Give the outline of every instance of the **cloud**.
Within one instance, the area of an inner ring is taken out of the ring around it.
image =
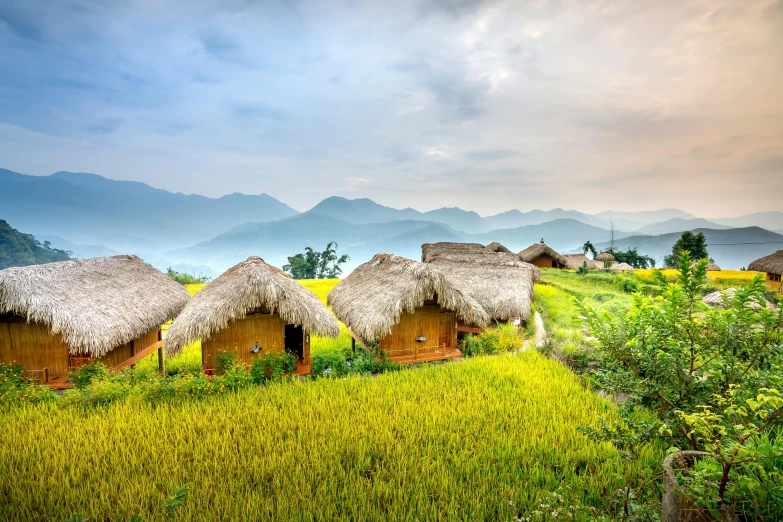
[[[508,149],[490,149],[486,150],[479,150],[467,152],[465,155],[467,159],[478,161],[491,161],[504,159],[513,157],[517,155],[517,151]]]

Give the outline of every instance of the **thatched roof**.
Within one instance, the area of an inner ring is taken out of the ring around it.
[[[418,262],[390,254],[376,254],[371,260],[359,266],[330,292],[327,299],[337,316],[357,335],[367,341],[388,335],[403,313],[412,312],[437,295],[437,301],[443,308],[455,311],[458,317],[468,323],[485,328],[489,322],[489,315],[475,300],[462,292],[438,269],[431,264]]]
[[[613,263],[610,268],[611,270],[620,271],[624,271],[633,272],[634,268],[630,265],[626,263]]]
[[[722,291],[716,291],[705,295],[702,300],[704,304],[712,306],[725,306],[725,297],[733,298],[736,292],[736,288],[728,288]],[[745,305],[755,310],[761,309],[757,301],[753,300],[745,303]],[[764,299],[767,308],[771,308],[775,306],[766,299]]]
[[[176,316],[188,302],[189,294],[183,286],[135,256],[129,255],[66,261],[0,270],[0,313],[10,313],[24,317],[30,322],[41,323],[50,328],[53,335],[61,335],[72,353],[86,353],[98,357],[136,338]]]
[[[708,271],[721,271],[721,269],[717,264],[710,262],[709,262],[706,267],[707,272]],[[691,264],[691,268],[695,268],[696,264],[695,262]]]
[[[485,247],[485,249],[489,251],[494,252],[513,253],[512,251],[507,248],[503,245],[497,242],[492,242]]]
[[[779,250],[773,254],[758,259],[750,263],[747,268],[750,271],[754,271],[778,274],[783,274],[783,250]]]
[[[576,270],[582,267],[584,263],[587,263],[587,269],[594,269],[599,268],[594,261],[588,258],[583,254],[564,254],[563,256],[566,261],[565,265],[567,268]]]
[[[533,265],[523,262],[513,253],[485,248],[472,250],[456,247],[454,243],[422,244],[422,258],[440,270],[454,286],[477,301],[486,311],[492,319],[504,321],[513,318],[527,320],[530,314],[533,286],[540,278],[540,270]]]
[[[603,253],[599,253],[595,258],[595,261],[606,262],[611,262],[616,260],[616,259],[611,253],[605,252],[601,252]]]
[[[301,325],[306,330],[319,335],[335,337],[339,334],[339,325],[334,316],[315,294],[281,270],[264,262],[261,258],[254,256],[232,267],[195,295],[169,329],[165,344],[168,353],[177,353],[185,346],[195,341],[208,339],[212,334],[225,328],[233,321],[244,318],[250,310],[259,309],[278,314],[286,323]]]
[[[541,243],[536,243],[519,252],[518,256],[523,261],[529,263],[542,256],[547,255],[562,265],[566,265],[566,259],[560,254],[545,244]]]

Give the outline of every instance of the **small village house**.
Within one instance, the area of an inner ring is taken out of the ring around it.
[[[749,264],[747,268],[751,271],[765,272],[767,285],[771,288],[779,292],[783,292],[783,250],[779,250],[774,253],[756,260]]]
[[[177,316],[190,298],[184,287],[132,254],[82,260],[74,260],[0,270],[0,363],[19,363],[29,378],[55,388],[69,388],[68,372],[93,361],[99,361],[115,371],[127,368],[158,349],[161,368],[163,363],[161,324]]]
[[[560,254],[550,247],[543,243],[536,243],[519,252],[518,257],[524,262],[532,264],[540,268],[565,268],[567,264],[567,260]]]
[[[316,295],[280,269],[266,263],[260,257],[251,257],[225,272],[195,295],[171,326],[166,339],[166,352],[172,355],[178,353],[187,345],[201,340],[202,367],[208,374],[214,370],[218,352],[235,353],[239,361],[250,364],[257,358],[269,352],[281,353],[285,351],[294,355],[297,360],[296,375],[311,373],[310,334],[336,337],[339,333],[339,325],[334,316]]]
[[[633,266],[627,263],[619,263],[615,262],[610,265],[610,269],[614,271],[631,272],[635,271],[634,270]]]
[[[604,268],[611,268],[612,264],[617,260],[611,253],[606,252],[602,252],[595,257],[595,261],[602,263]]]
[[[589,259],[586,255],[582,254],[563,254],[562,256],[565,260],[565,267],[569,269],[576,270],[580,268],[585,264],[589,270],[591,270],[599,268],[598,264],[593,260]]]
[[[489,315],[475,300],[461,291],[435,266],[388,254],[377,254],[370,261],[359,266],[329,293],[328,300],[338,318],[344,322],[356,341],[363,345],[377,339],[380,348],[391,360],[403,363],[450,359],[463,356],[457,345],[457,328],[460,321],[484,329],[489,323]]]
[[[521,261],[518,256],[498,243],[488,245],[442,242],[422,245],[422,261],[438,268],[454,286],[480,304],[493,322],[504,322],[511,321],[518,325],[528,320],[530,315],[534,283],[540,281],[540,270],[533,265]],[[459,320],[458,332],[480,333],[484,329]]]

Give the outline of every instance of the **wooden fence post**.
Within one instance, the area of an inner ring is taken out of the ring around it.
[[[161,346],[162,347],[158,349],[158,362],[159,370],[161,375],[165,375],[165,364],[164,360],[163,347]]]

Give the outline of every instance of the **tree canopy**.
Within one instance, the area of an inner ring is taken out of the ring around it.
[[[288,257],[288,263],[282,266],[283,270],[287,272],[295,279],[328,279],[338,277],[342,272],[340,266],[350,259],[348,255],[337,256],[337,250],[338,244],[332,241],[328,243],[323,252],[316,252],[310,247],[306,247],[304,252]]]
[[[49,242],[40,243],[31,235],[20,232],[12,227],[5,220],[0,220],[0,269],[17,266],[25,266],[67,260],[71,258],[69,252],[51,247]]]
[[[644,269],[655,267],[655,259],[649,256],[643,255],[638,253],[636,248],[629,248],[625,251],[610,249],[608,252],[612,254],[615,258],[616,262],[621,263],[626,263],[635,268]]]
[[[707,243],[706,238],[703,233],[694,234],[690,231],[684,231],[681,236],[674,244],[672,248],[671,254],[664,258],[664,267],[670,268],[674,268],[678,267],[678,261],[682,252],[688,252],[692,261],[697,261],[703,259],[709,259],[709,255],[707,249]]]

